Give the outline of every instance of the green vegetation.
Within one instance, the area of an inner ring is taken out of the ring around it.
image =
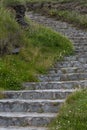
[[[12,13],[8,10],[2,7],[1,9],[0,7],[0,53],[2,54],[4,53],[2,52],[7,53],[7,51],[11,51],[9,50],[11,49],[15,46],[20,46],[24,45],[21,43],[24,42],[24,38],[21,39],[22,35],[23,34],[21,29],[20,27],[16,22]]]
[[[11,5],[21,4],[25,4],[25,0],[1,0],[1,3],[5,6],[11,6],[9,5],[13,6]]]
[[[73,11],[64,10],[62,11],[54,10],[50,10],[49,13],[49,15],[55,17],[59,20],[62,19],[60,20],[65,21],[71,23],[72,23],[77,26],[80,27],[85,27],[83,28],[87,27],[87,14],[81,14],[77,12]]]
[[[1,7],[0,10],[0,50],[0,88],[1,90],[5,89],[16,90],[21,89],[21,83],[27,81],[38,81],[36,77],[36,74],[42,73],[46,73],[46,70],[51,66],[52,66],[56,59],[60,59],[65,55],[71,54],[73,50],[73,47],[70,41],[66,38],[48,28],[38,25],[30,21],[28,21],[30,26],[25,29],[22,28],[15,20],[15,19],[9,9],[8,9]],[[15,47],[20,47],[20,53],[17,55],[12,55],[11,52]]]
[[[51,0],[24,0],[27,2],[55,2],[64,3],[75,2],[79,2],[81,4],[85,4],[87,1],[87,0],[72,0],[74,1],[70,0],[53,0],[55,1]],[[20,1],[22,0],[18,0]]]
[[[49,130],[87,130],[87,90],[82,90],[79,92],[77,92],[69,96],[67,100],[66,101],[66,102],[62,107],[59,113],[57,118],[52,122],[51,123],[49,127]]]
[[[55,1],[49,0],[26,0],[29,2],[36,3],[34,2],[39,2],[39,3],[44,1],[44,3],[48,3],[50,6],[47,5],[43,7],[40,9],[39,9],[35,7],[34,11],[36,11],[48,16],[50,16],[56,18],[58,20],[67,21],[65,22],[71,23],[77,27],[84,28],[86,29],[87,27],[87,0],[72,0],[74,1],[70,0],[53,0]]]
[[[77,2],[82,5],[86,5],[87,3],[86,4],[87,0],[72,0],[74,1],[70,0],[53,0],[55,1],[51,0],[0,0],[0,1],[6,5],[15,4],[26,4],[26,2],[33,2],[31,3],[36,2],[54,2],[63,3],[67,3],[72,2],[73,3],[77,3]]]

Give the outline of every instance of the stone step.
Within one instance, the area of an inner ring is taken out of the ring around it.
[[[67,32],[67,36],[69,36],[69,38],[76,37],[86,37],[87,34],[85,30],[85,32],[82,30],[77,30],[75,27],[74,30],[72,33]],[[69,28],[69,27],[68,26],[68,28]]]
[[[84,42],[84,43],[80,41],[81,42],[76,42],[72,41],[72,42],[74,46],[74,48],[76,48],[83,47],[81,48],[87,47],[87,42]]]
[[[77,36],[73,35],[75,36],[69,36],[70,39],[75,40],[77,39],[81,41],[82,39],[82,42],[85,38],[86,41],[87,39],[86,35],[77,35],[79,36],[75,35]]]
[[[87,61],[87,57],[84,55],[81,56],[81,57],[77,55],[78,56],[72,56],[66,57],[64,58],[64,62],[68,61],[69,62],[74,61],[78,61],[84,63],[82,62]]]
[[[83,53],[87,52],[87,50],[85,49],[81,50],[83,49],[78,49],[73,52],[78,53]]]
[[[56,89],[58,90],[54,89],[51,89],[47,90],[28,90],[14,91],[8,91],[0,92],[0,94],[2,94],[5,100],[6,99],[32,99],[30,100],[37,99],[56,99],[60,98],[58,99],[66,98],[67,95],[75,91],[75,89]]]
[[[73,67],[69,67],[67,68],[63,68],[59,69],[57,68],[53,68],[49,69],[48,73],[51,74],[63,74],[76,73],[86,73],[87,71],[87,67],[83,68]]]
[[[78,31],[78,34],[73,34],[75,35],[71,34],[66,35],[70,38],[68,39],[73,39],[71,40],[77,39],[81,40],[86,39],[87,40],[86,34],[87,35],[86,33],[85,33],[81,35],[81,33],[80,35]],[[75,32],[74,31],[74,33],[75,33]]]
[[[80,46],[86,46],[87,44],[87,40],[85,39],[81,40],[77,39],[72,39],[71,37],[71,39],[68,37],[73,44],[76,45],[80,45],[78,46],[82,45]]]
[[[44,82],[55,81],[67,81],[80,80],[84,80],[85,79],[86,81],[87,77],[87,73],[70,73],[68,74],[58,74],[60,75],[56,74],[52,74],[42,75],[38,76],[38,79],[43,82],[46,81]]]
[[[75,57],[72,57],[70,62],[70,57],[68,60],[68,57],[66,58],[62,61],[55,63],[54,67],[56,65],[62,65],[63,63],[63,67],[65,64],[68,68],[68,64],[69,66],[72,65],[70,66],[80,64],[82,63],[83,65],[83,63],[87,65],[87,59],[85,58],[77,58],[76,56],[76,61],[75,59],[74,61]]]
[[[71,58],[71,61],[73,60],[73,61],[78,61],[78,59],[80,59],[80,58],[86,58],[87,57],[87,52],[83,52],[83,53],[82,52],[77,54],[77,53],[74,53],[73,55],[70,56],[66,56],[64,59],[66,59],[67,60],[67,58],[69,58],[70,57]],[[77,59],[77,60],[76,59]],[[59,61],[58,62],[59,62]]]
[[[77,52],[73,53],[77,56],[81,56],[80,57],[84,55],[86,58],[87,54],[87,51],[82,51],[84,52],[79,52],[75,53]]]
[[[59,63],[58,61],[54,66],[54,68],[60,68],[73,67],[77,67],[82,68],[87,67],[87,61],[79,61],[81,62],[77,61],[64,61],[66,62],[63,61]]]
[[[72,41],[77,42],[81,42],[79,43],[83,42],[87,42],[87,37],[69,37]]]
[[[36,100],[25,100],[13,99],[10,99],[6,100],[0,100],[0,112],[30,112],[45,113],[57,113],[61,105],[66,100],[58,100],[60,99],[56,100],[40,100],[42,99]]]
[[[80,88],[84,88],[82,89],[87,88],[87,80],[76,80],[74,81],[64,81],[58,82],[60,81],[56,82],[58,81],[54,82],[50,81],[52,82],[33,82],[29,83],[31,82],[27,83],[29,82],[23,83],[23,88],[27,90],[30,90],[43,89],[41,90],[46,89],[57,89],[55,90],[60,89],[69,89]]]
[[[82,50],[80,49],[87,51],[87,46],[82,45],[80,46],[75,46],[76,51],[77,49]]]
[[[0,127],[0,130],[47,130],[47,128],[45,127],[18,127],[12,126],[14,127]]]
[[[5,112],[1,112],[0,115],[0,125],[1,127],[5,126],[3,127],[7,126],[5,127],[14,126],[18,126],[22,127],[27,126],[25,127],[30,126],[35,126],[39,127],[42,126],[40,127],[44,126],[45,127],[48,123],[49,125],[50,121],[54,119],[55,116],[56,118],[56,113],[43,113],[45,114],[41,113],[31,113],[27,112],[29,113],[25,112],[26,113],[22,112],[18,113],[20,112],[7,112],[9,113]]]
[[[83,47],[79,48],[75,48],[74,52],[87,52],[87,48],[81,48]]]
[[[84,52],[77,52],[73,53],[77,56],[78,55],[80,57],[82,57],[84,54],[85,58],[87,56],[87,52],[83,51]]]

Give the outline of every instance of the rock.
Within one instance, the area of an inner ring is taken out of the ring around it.
[[[12,50],[12,54],[19,54],[20,50],[20,48],[14,48],[16,49]]]

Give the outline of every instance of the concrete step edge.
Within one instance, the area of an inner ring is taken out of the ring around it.
[[[44,99],[30,100],[25,100],[21,99],[23,100],[19,99],[2,99],[1,101],[0,99],[0,103],[12,103],[16,102],[19,103],[17,102],[22,103],[55,103],[53,102],[58,103],[62,103],[66,100],[64,99],[60,99],[50,100]]]
[[[80,73],[76,72],[78,73],[73,73],[61,74],[50,74],[42,75],[38,75],[38,76],[43,77],[47,76],[45,77],[50,76],[48,77],[53,76],[69,76],[73,75],[71,76],[76,75],[87,75],[87,72],[81,73]]]
[[[14,90],[10,91],[1,91],[0,93],[7,94],[5,93],[9,94],[12,93],[10,94],[16,93],[20,94],[21,93],[26,93],[30,92],[28,93],[33,92],[38,92],[36,93],[40,92],[41,93],[46,92],[50,92],[48,93],[53,92],[57,92],[55,93],[60,92],[64,92],[62,93],[67,92],[73,92],[77,90],[78,89],[51,89],[47,90],[49,89],[39,90],[40,89],[36,90],[25,90],[13,91]]]
[[[36,83],[36,85],[40,84],[44,84],[51,83],[51,84],[58,83],[60,84],[65,83],[72,83],[85,82],[87,81],[87,79],[83,80],[79,80],[67,81],[52,81],[46,82],[48,81],[44,82],[26,82],[22,84],[25,85],[29,85],[27,84],[31,85],[35,85]]]
[[[14,126],[10,127],[0,127],[0,130],[47,130],[47,128],[45,127],[32,127],[34,126],[30,127],[19,127]]]
[[[40,113],[32,112],[34,113],[24,112],[0,112],[0,117],[5,117],[9,118],[12,117],[10,118],[15,117],[20,117],[21,118],[26,117],[24,118],[28,117],[32,118],[31,117],[33,118],[36,117],[40,118],[38,117],[47,117],[51,118],[56,116],[58,114],[54,113]]]

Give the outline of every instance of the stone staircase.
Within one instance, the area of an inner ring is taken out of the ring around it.
[[[37,14],[28,13],[27,16],[31,18],[30,19],[46,26],[48,26],[57,31],[61,33],[71,39],[75,47],[75,53],[73,56],[65,57],[63,61],[55,63],[54,67],[50,69],[49,70],[47,75],[41,75],[37,77],[40,79],[40,82],[34,83],[36,82],[30,83],[24,83],[23,86],[24,90],[16,91],[8,91],[0,92],[0,94],[4,95],[3,99],[0,100],[0,130],[47,130],[46,125],[50,123],[50,122],[57,114],[61,106],[64,102],[66,97],[73,92],[74,92],[78,89],[85,88],[87,87],[87,40],[87,32],[77,29],[68,24],[67,23],[54,20],[51,18],[47,18],[43,16],[41,16]]]

